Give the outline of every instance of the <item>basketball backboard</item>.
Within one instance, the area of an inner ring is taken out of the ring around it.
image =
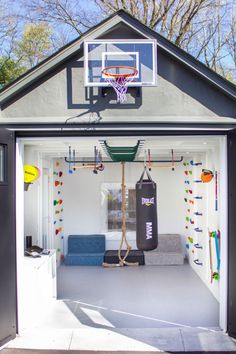
[[[156,52],[156,41],[149,39],[141,39],[136,40],[98,40],[86,41],[84,42],[85,58],[84,62],[85,76],[85,86],[99,86],[104,87],[110,84],[106,82],[105,77],[102,73],[104,68],[118,66],[126,66],[134,68],[139,72],[133,77],[133,81],[128,83],[127,86],[155,86],[157,77],[156,70],[157,63]],[[117,68],[116,74],[125,73],[125,68]]]

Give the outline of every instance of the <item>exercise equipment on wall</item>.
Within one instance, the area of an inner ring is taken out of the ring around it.
[[[209,240],[209,254],[210,268],[211,284],[213,280],[219,280],[220,261],[220,251],[219,244],[220,234],[219,229],[217,232],[215,231],[212,232],[208,230]],[[214,238],[215,242],[216,253],[217,261],[217,271],[214,272],[213,269],[213,265],[212,248],[212,244],[211,239]]]
[[[194,243],[194,247],[198,249],[202,249],[204,248],[200,245],[198,244],[200,243],[196,243],[195,245]]]
[[[31,165],[24,165],[24,190],[27,191],[28,191],[29,186],[34,182],[40,177],[41,173],[38,167]]]
[[[156,191],[156,183],[152,179],[145,164],[143,172],[139,180],[136,184],[136,233],[137,249],[146,251],[156,249],[158,242],[157,216]],[[144,179],[145,172],[148,178]]]
[[[201,228],[197,227],[193,229],[195,230],[193,231],[200,233],[204,232],[203,231]]]
[[[215,173],[215,211],[218,211],[218,174],[216,170]]]
[[[215,242],[216,255],[217,259],[217,270],[219,273],[220,267],[220,252],[219,239],[220,235],[218,230],[218,232],[216,231],[215,230],[212,234],[213,238],[214,236]]]
[[[192,160],[188,163],[190,163],[190,165],[194,166],[198,166],[202,165],[202,162],[195,162]]]
[[[198,259],[194,259],[194,263],[199,266],[203,266],[203,263]]]
[[[61,161],[57,160],[54,163],[54,173],[53,173],[55,177],[54,184],[54,193],[53,206],[55,207],[54,211],[55,215],[54,224],[55,225],[54,232],[56,236],[64,237],[63,236],[62,234],[63,230],[63,219],[62,215],[63,211],[62,204],[63,206],[63,200],[61,195],[63,183],[62,179],[63,177],[63,173],[60,168],[60,162]],[[58,199],[59,197],[60,194],[60,199]]]

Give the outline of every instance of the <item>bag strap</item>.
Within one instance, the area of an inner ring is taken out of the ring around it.
[[[153,186],[154,189],[155,187],[155,183],[152,179],[150,174],[146,166],[145,164],[144,169],[140,178],[138,182],[139,184],[139,189],[143,188],[142,187],[144,176],[146,172],[146,174],[150,182],[152,182]]]

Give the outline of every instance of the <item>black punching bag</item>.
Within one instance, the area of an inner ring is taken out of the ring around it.
[[[147,251],[157,248],[158,242],[157,214],[156,193],[156,183],[152,179],[148,171],[145,167],[140,179],[136,184],[136,235],[137,249]],[[145,172],[146,172],[148,179],[144,179]]]

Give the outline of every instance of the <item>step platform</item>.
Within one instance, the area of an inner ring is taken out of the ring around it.
[[[104,257],[104,253],[81,253],[83,254],[68,253],[65,258],[64,263],[67,266],[102,266],[103,261]]]
[[[129,253],[128,257],[126,259],[127,262],[129,262],[133,263],[138,262],[140,266],[145,264],[144,253],[143,251],[137,250],[131,250]],[[104,262],[110,264],[117,264],[119,263],[118,250],[107,250],[105,253],[104,258]],[[125,255],[126,251],[122,249],[121,254],[122,259]]]
[[[103,262],[105,249],[105,235],[99,234],[90,234],[86,235],[68,235],[68,253],[65,257],[64,264],[70,266],[101,266]]]
[[[184,255],[182,250],[181,237],[179,234],[159,234],[158,239],[158,245],[157,249],[150,251],[144,251],[145,259],[145,264],[148,265],[184,265]]]

